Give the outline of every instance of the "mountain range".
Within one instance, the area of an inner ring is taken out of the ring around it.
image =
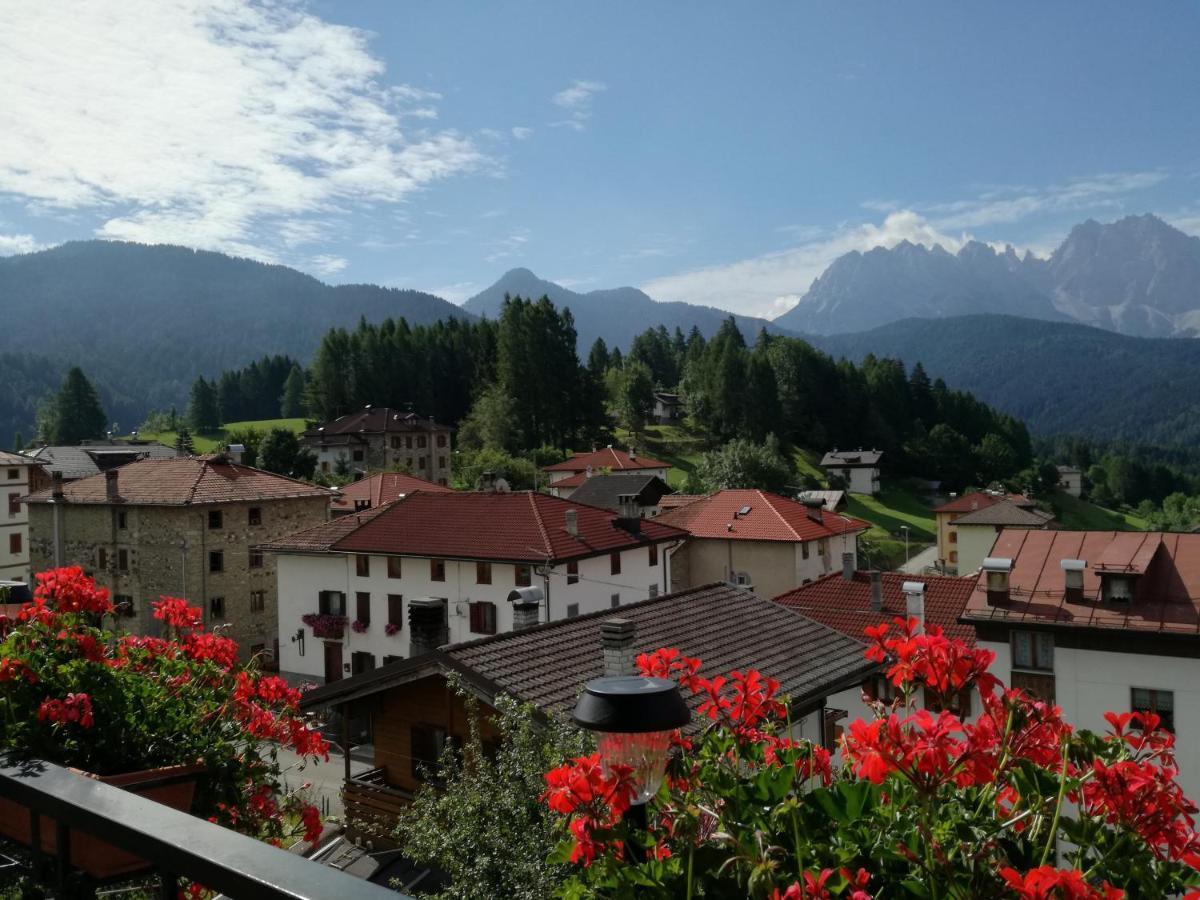
[[[814,282],[794,308],[773,321],[776,326],[813,335],[863,331],[906,318],[940,318],[976,314],[1007,314],[1052,321],[1077,322],[1143,338],[1200,335],[1200,238],[1187,235],[1151,214],[1104,224],[1089,220],[1076,226],[1047,259],[971,241],[954,254],[937,245],[931,248],[905,241],[894,247],[850,252],[836,259]]]

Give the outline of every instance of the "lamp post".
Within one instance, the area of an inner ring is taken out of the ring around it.
[[[905,547],[905,565],[907,566],[909,562],[909,526],[905,525],[901,525],[900,528],[904,535]]]
[[[597,678],[587,683],[574,711],[574,721],[582,727],[598,734],[597,743],[601,764],[607,772],[616,764],[630,766],[634,798],[625,819],[642,827],[646,826],[645,804],[659,789],[665,776],[666,761],[672,732],[690,722],[691,714],[674,681],[668,679],[632,676]]]

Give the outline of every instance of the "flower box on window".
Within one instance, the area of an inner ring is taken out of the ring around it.
[[[317,613],[310,613],[302,616],[302,622],[312,629],[314,637],[330,639],[342,639],[348,620],[345,616]]]

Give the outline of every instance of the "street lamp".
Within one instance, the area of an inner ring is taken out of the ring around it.
[[[904,534],[905,548],[905,565],[907,566],[910,560],[909,557],[909,526],[901,524],[900,529]]]
[[[607,772],[616,764],[630,766],[634,795],[630,816],[645,824],[645,802],[657,793],[665,776],[666,761],[672,732],[690,722],[691,713],[673,680],[658,678],[621,676],[599,678],[587,683],[574,711],[574,721],[583,728],[598,733],[597,747],[602,765]]]

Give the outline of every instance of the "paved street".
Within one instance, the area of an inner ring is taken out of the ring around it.
[[[937,546],[933,545],[912,556],[907,564],[900,567],[899,571],[909,574],[922,574],[927,567],[932,567],[935,563],[937,559]]]
[[[344,763],[342,754],[332,747],[329,761],[314,765],[310,762],[302,767],[300,758],[291,751],[280,749],[279,757],[285,789],[293,790],[305,783],[311,783],[310,795],[313,803],[321,806],[323,815],[342,816],[341,790],[344,774]],[[351,773],[356,775],[373,768],[370,764],[351,757]]]

